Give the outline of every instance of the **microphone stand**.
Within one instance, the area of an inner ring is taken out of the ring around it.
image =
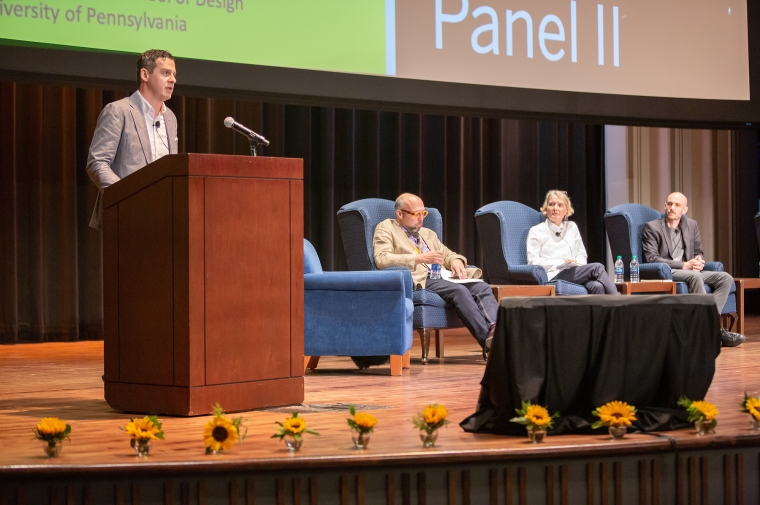
[[[258,141],[258,139],[253,138],[249,138],[251,152],[251,156],[256,157],[257,155],[257,146],[261,144],[262,143]]]

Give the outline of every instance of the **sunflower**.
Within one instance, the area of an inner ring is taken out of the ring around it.
[[[559,413],[550,415],[547,408],[539,405],[535,405],[528,402],[522,401],[522,409],[514,409],[519,416],[512,419],[509,421],[524,425],[530,431],[548,429],[552,428],[553,419],[559,416]]]
[[[632,421],[637,419],[635,416],[636,411],[635,407],[624,402],[618,401],[612,401],[596,409],[592,414],[599,417],[599,421],[593,425],[596,429],[601,426],[630,426]]]
[[[436,425],[444,421],[448,417],[448,412],[445,406],[436,404],[426,406],[423,412],[423,416],[426,424],[431,425]]]
[[[157,420],[156,416],[146,416],[141,419],[132,419],[123,429],[127,434],[131,435],[133,439],[144,441],[150,439],[163,439],[163,432],[161,429],[161,423]]]
[[[204,442],[208,451],[206,452],[227,450],[231,449],[238,439],[238,431],[234,423],[224,416],[215,416],[207,423],[204,432]]]
[[[743,412],[749,413],[755,421],[760,421],[760,398],[754,397],[749,397],[745,392],[745,397],[742,403]]]
[[[56,417],[47,417],[40,420],[33,431],[38,439],[50,442],[67,438],[71,430],[70,426],[63,421]]]
[[[549,414],[547,409],[541,406],[537,405],[530,405],[526,411],[525,416],[529,421],[532,424],[537,427],[541,427],[545,426],[550,423],[551,423],[552,419]]]
[[[694,401],[691,403],[691,407],[700,413],[703,418],[708,421],[714,420],[719,413],[718,409],[712,404],[706,401]]]
[[[447,420],[448,412],[445,406],[438,404],[431,404],[426,406],[422,413],[418,413],[415,417],[412,418],[413,424],[418,429],[426,431],[429,434],[451,422]]]
[[[271,438],[278,438],[281,440],[286,436],[292,436],[295,440],[300,440],[304,433],[307,433],[315,435],[319,435],[318,432],[306,428],[306,423],[304,419],[299,416],[298,412],[293,412],[292,417],[288,418],[283,422],[276,422],[274,423],[280,426],[278,430]]]
[[[299,434],[304,431],[306,427],[306,423],[304,419],[300,417],[292,417],[285,420],[282,425],[285,430],[292,434]]]
[[[374,415],[361,412],[357,412],[354,417],[354,421],[358,427],[365,431],[372,430],[377,423],[377,419]]]

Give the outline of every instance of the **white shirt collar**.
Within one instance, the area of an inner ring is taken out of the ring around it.
[[[155,109],[150,104],[142,95],[139,90],[135,92],[140,99],[139,101],[143,114],[150,117],[155,118],[162,115],[165,111],[166,107],[164,102],[161,103],[161,108],[157,115],[155,112]]]

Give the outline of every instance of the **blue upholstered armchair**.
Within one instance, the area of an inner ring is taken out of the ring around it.
[[[499,201],[484,206],[474,214],[483,253],[488,282],[492,284],[519,285],[555,285],[556,295],[572,295],[589,294],[584,286],[563,280],[549,281],[545,270],[541,265],[527,265],[527,238],[530,228],[542,222],[546,219],[541,213],[521,203],[510,201]]]
[[[372,198],[355,201],[343,206],[337,213],[342,240],[349,270],[377,270],[374,259],[373,244],[374,229],[384,219],[395,219],[394,201]],[[437,330],[463,326],[452,306],[446,304],[442,298],[432,291],[422,289],[413,291],[412,298],[414,305],[413,327],[419,332],[422,349],[422,363],[427,364],[431,330],[435,331],[436,343],[436,357],[444,357],[442,334]],[[429,215],[425,218],[424,226],[432,230],[442,239],[442,220],[439,210],[428,207]],[[385,270],[401,270],[408,272],[406,268],[393,267]]]
[[[633,254],[637,255],[640,265],[640,279],[663,280],[672,280],[672,273],[670,267],[663,263],[647,263],[643,253],[641,236],[644,225],[650,221],[663,218],[663,214],[652,208],[640,204],[630,203],[616,206],[608,210],[604,216],[606,230],[613,258],[621,255],[625,268],[625,279],[630,280],[629,263]],[[736,312],[736,305],[735,284],[732,284],[731,292],[720,314],[731,314]],[[708,271],[723,271],[723,264],[719,262],[706,262],[704,269]],[[679,294],[688,293],[688,285],[684,282],[676,282],[676,289]],[[706,291],[711,293],[711,286],[705,285]]]
[[[312,244],[304,239],[304,345],[305,367],[316,368],[320,356],[375,356],[390,355],[391,365],[391,375],[401,375],[402,368],[409,368],[409,359],[412,342],[412,281],[410,271],[357,272],[323,272],[320,261]]]

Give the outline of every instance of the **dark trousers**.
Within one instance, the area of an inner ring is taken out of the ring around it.
[[[496,323],[498,305],[489,285],[484,282],[475,282],[462,284],[454,283],[440,279],[427,279],[425,289],[435,292],[444,300],[455,308],[457,315],[470,332],[482,346],[487,338],[492,325]]]
[[[585,286],[589,294],[619,294],[616,287],[609,278],[604,266],[598,263],[590,263],[590,264],[574,267],[567,268],[561,271],[553,279],[559,279],[571,282]]]

